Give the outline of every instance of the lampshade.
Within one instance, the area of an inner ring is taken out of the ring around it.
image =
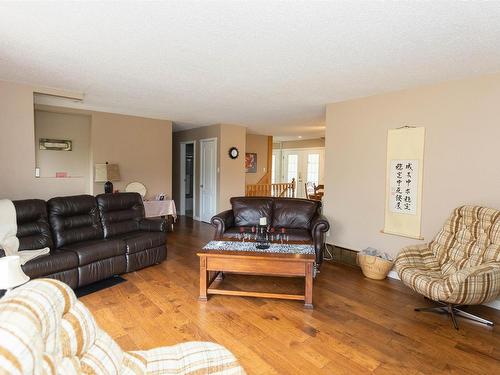
[[[8,256],[0,258],[0,289],[10,289],[16,287],[25,283],[31,279],[23,272],[21,267],[20,260],[20,256]]]
[[[95,164],[95,182],[120,181],[120,175],[119,168],[118,164],[110,164],[106,163],[104,164]]]

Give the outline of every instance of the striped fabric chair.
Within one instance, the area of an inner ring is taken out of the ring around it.
[[[124,352],[110,336],[98,327],[93,317],[84,305],[77,300],[73,292],[66,284],[52,279],[39,279],[28,283],[5,296],[0,301],[0,374],[189,374],[245,374],[233,355],[219,344],[201,342],[189,342],[169,347],[162,347],[145,351]]]
[[[496,299],[500,294],[500,211],[489,208],[474,206],[463,206],[454,210],[444,226],[434,239],[429,244],[404,248],[399,254],[395,262],[395,268],[403,282],[417,292],[438,303],[439,307],[422,308],[414,309],[418,311],[434,311],[448,313],[452,319],[454,326],[458,329],[456,315],[477,321],[492,326],[493,322],[481,318],[461,310],[458,306],[481,304]]]

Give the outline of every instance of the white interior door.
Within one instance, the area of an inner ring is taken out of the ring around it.
[[[200,158],[201,162],[200,177],[200,220],[204,222],[210,222],[211,218],[216,214],[217,176],[217,143],[216,139],[206,139],[200,141]]]
[[[185,215],[185,191],[186,188],[185,165],[186,144],[181,142],[180,146],[180,194],[179,209],[180,215]]]
[[[284,149],[282,152],[282,171],[281,182],[291,182],[292,178],[295,178],[296,184],[296,189],[295,196],[299,198],[305,198],[305,182],[313,182],[317,184],[323,184],[324,166],[324,148],[319,148],[317,149]]]

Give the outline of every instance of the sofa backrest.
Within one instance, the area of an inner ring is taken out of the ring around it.
[[[143,202],[140,194],[131,192],[124,192],[126,193],[101,194],[96,197],[98,206],[100,212],[105,239],[121,234],[135,231],[139,229],[139,222],[143,219],[145,215]]]
[[[321,206],[321,202],[319,201],[295,198],[274,198],[273,203],[273,217],[272,226],[278,228],[282,227],[292,229],[309,229],[313,219],[320,210]]]
[[[311,222],[314,218],[321,210],[321,202],[318,201],[296,198],[262,197],[234,197],[230,199],[233,212],[235,226],[258,226],[260,217],[266,217],[269,224],[276,228],[303,229],[310,229]]]
[[[444,274],[449,274],[465,268],[474,267],[489,262],[500,262],[500,211],[495,209],[476,206],[463,206],[455,209],[443,227],[431,243],[430,247],[437,259]]]
[[[261,217],[266,217],[269,224],[272,222],[272,218],[273,202],[272,198],[264,197],[234,197],[230,199],[234,217],[234,225],[242,227],[249,226],[257,226]]]
[[[19,250],[30,250],[41,249],[46,247],[53,248],[53,242],[50,228],[48,218],[46,203],[45,201],[37,199],[28,199],[26,200],[21,200],[13,201],[16,210],[17,226],[17,236],[19,240]]]
[[[78,196],[58,197],[50,199],[47,203],[49,219],[56,248],[57,248],[77,242],[103,238],[103,232],[96,200],[92,195],[79,195]]]
[[[31,281],[15,290],[0,300],[0,351],[3,355],[1,374],[39,374],[53,372],[73,374],[82,373],[98,373],[105,374],[128,373],[125,365],[125,354],[114,340],[105,332],[100,329],[90,312],[75,296],[74,292],[65,284],[56,280],[41,279]]]

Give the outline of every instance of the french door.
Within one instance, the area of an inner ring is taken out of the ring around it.
[[[279,176],[279,182],[291,182],[292,179],[295,179],[296,185],[295,197],[305,198],[305,183],[313,181],[316,185],[324,183],[324,148],[318,148],[316,149],[290,149],[276,150],[275,159],[278,160],[278,156],[281,152],[281,166],[276,165],[276,170],[272,172],[275,176]]]

